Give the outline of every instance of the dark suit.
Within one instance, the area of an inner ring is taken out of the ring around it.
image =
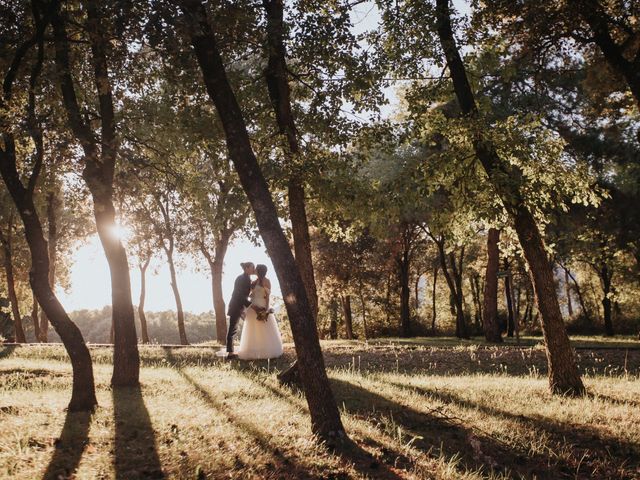
[[[240,318],[245,308],[251,304],[251,302],[248,298],[251,290],[251,280],[249,275],[244,273],[236,278],[232,295],[228,308],[229,321],[229,325],[227,337],[227,352],[232,353],[233,351],[233,341],[234,337],[237,332],[238,324]]]

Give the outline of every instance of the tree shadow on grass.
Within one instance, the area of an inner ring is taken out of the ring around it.
[[[1,350],[0,351],[0,359],[8,357],[12,355],[16,349],[16,345],[10,345],[8,346],[3,346]]]
[[[390,466],[409,470],[416,464],[402,452],[390,449],[371,438],[367,438],[366,444],[375,450],[381,452],[380,456],[375,456],[350,439],[345,442],[331,452],[348,462],[360,473],[367,478],[400,479],[404,478],[390,468]],[[308,415],[308,410],[303,407],[298,400],[292,397],[294,391],[288,387],[277,388],[252,375],[250,370],[239,366],[236,370],[247,379],[277,397],[285,401],[301,413]],[[292,392],[287,395],[286,390]]]
[[[148,411],[145,405],[140,387],[113,387],[112,391],[115,429],[115,479],[157,479],[164,478],[164,475],[156,446],[155,435]]]
[[[569,459],[556,455],[548,457],[548,478],[560,478],[564,477],[577,478],[638,478],[634,475],[640,470],[640,449],[634,444],[609,435],[605,435],[600,431],[579,425],[554,422],[543,417],[533,417],[516,414],[494,407],[480,404],[461,397],[457,394],[424,387],[409,386],[391,382],[390,384],[399,389],[411,391],[432,399],[461,408],[482,412],[484,414],[496,417],[497,421],[501,418],[517,422],[523,425],[530,431],[543,431],[545,436],[557,445],[552,450],[557,452],[561,446],[569,443],[571,447],[571,455]],[[522,467],[526,468],[533,457],[523,449],[520,455],[515,456],[522,461],[508,466],[514,471],[520,473]],[[546,477],[538,475],[539,479]]]
[[[43,475],[44,480],[64,478],[75,478],[75,472],[79,464],[84,451],[88,442],[88,434],[92,416],[92,412],[73,412],[67,411],[63,428],[59,437],[54,442],[55,449],[52,457]]]
[[[331,383],[337,398],[347,411],[375,425],[382,430],[388,430],[390,434],[401,434],[401,443],[408,443],[425,453],[440,454],[449,460],[459,459],[461,471],[482,471],[485,475],[491,472],[519,478],[557,479],[564,476],[558,472],[550,470],[546,456],[538,454],[525,454],[513,450],[509,445],[487,434],[455,421],[436,409],[425,412],[416,410],[372,391],[352,383],[332,378]]]
[[[181,368],[181,364],[177,362],[169,349],[165,349],[165,353],[168,363],[174,367],[177,371],[192,387],[207,404],[226,418],[231,423],[239,429],[250,435],[260,448],[271,456],[273,463],[268,470],[270,473],[274,469],[283,473],[286,478],[306,479],[317,478],[325,478],[324,476],[320,476],[310,473],[306,467],[298,463],[294,460],[285,456],[270,440],[271,435],[264,431],[258,428],[252,423],[246,420],[243,415],[234,413],[225,405],[213,397],[205,387],[200,384]],[[236,459],[236,464],[241,467],[245,466],[239,459]]]

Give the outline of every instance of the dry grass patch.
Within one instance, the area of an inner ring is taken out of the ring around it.
[[[0,351],[0,427],[4,433],[0,441],[0,477],[5,478],[158,478],[397,478],[471,479],[482,478],[639,478],[640,386],[635,375],[591,375],[585,379],[592,396],[581,399],[550,397],[538,370],[516,367],[527,374],[509,375],[513,369],[473,374],[474,365],[492,360],[474,347],[443,351],[429,347],[325,344],[333,388],[353,445],[340,455],[316,444],[311,434],[305,400],[299,392],[279,386],[274,375],[293,355],[276,362],[219,362],[210,348],[173,349],[142,347],[142,389],[110,389],[111,351],[106,348],[93,349],[99,407],[93,415],[64,412],[70,393],[70,368],[62,348],[49,346]],[[536,350],[529,357],[508,356],[499,360],[535,364]],[[465,374],[444,374],[437,363],[445,361],[447,373],[458,369]]]

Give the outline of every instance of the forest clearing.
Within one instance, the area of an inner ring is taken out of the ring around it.
[[[294,355],[290,344],[281,360],[249,363],[217,360],[211,348],[194,346],[177,348],[141,347],[141,389],[109,387],[110,348],[93,347],[98,405],[96,413],[64,413],[71,372],[60,345],[5,347],[0,353],[0,427],[4,433],[0,451],[0,478],[60,478],[77,469],[76,478],[393,478],[475,479],[486,478],[611,478],[632,479],[640,476],[640,345],[629,338],[629,349],[607,347],[606,342],[578,349],[578,361],[591,395],[579,399],[550,396],[546,385],[544,349],[537,347],[451,346],[455,339],[417,339],[410,345],[384,340],[369,345],[352,341],[323,341],[329,377],[347,430],[359,447],[338,454],[312,440],[306,404],[299,392],[278,384],[274,373],[286,367]]]

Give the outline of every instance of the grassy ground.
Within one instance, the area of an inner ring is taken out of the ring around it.
[[[640,478],[640,350],[578,350],[579,360],[590,395],[580,399],[552,397],[547,392],[544,351],[539,346],[519,349],[472,345],[441,348],[422,342],[407,345],[392,341],[371,343],[339,342],[323,343],[331,381],[347,430],[358,446],[339,456],[316,444],[311,436],[305,401],[298,392],[278,386],[274,375],[294,357],[289,346],[285,357],[275,362],[219,362],[211,349],[142,347],[142,389],[110,389],[111,351],[106,348],[92,348],[100,406],[94,415],[65,413],[70,393],[71,372],[62,347],[38,346],[0,349],[0,477],[5,478],[193,478],[431,478],[440,479],[481,478]]]

